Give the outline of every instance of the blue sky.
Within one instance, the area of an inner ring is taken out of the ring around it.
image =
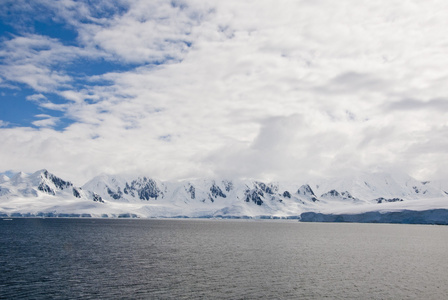
[[[448,178],[448,126],[447,119],[448,38],[445,33],[448,23],[448,3],[438,0],[425,3],[418,1],[307,1],[186,1],[141,0],[93,1],[7,0],[0,4],[0,153],[0,173],[8,170],[30,172],[43,168],[80,184],[99,173],[137,173],[162,179],[177,179],[203,177],[230,177],[296,181],[356,172],[398,170],[421,179]]]
[[[3,5],[3,16],[0,20],[0,31],[1,41],[8,42],[15,38],[31,36],[49,39],[68,47],[84,48],[83,44],[78,40],[78,31],[76,25],[68,23],[58,15],[48,2],[42,1],[34,1],[29,3],[22,1],[6,1]],[[0,112],[0,118],[6,128],[19,127],[31,127],[36,128],[40,127],[33,122],[43,119],[42,115],[56,117],[57,121],[51,128],[61,131],[75,121],[71,118],[66,116],[63,110],[54,110],[39,106],[37,102],[29,99],[36,94],[36,90],[19,80],[10,80],[3,78],[0,93],[2,108]],[[57,93],[69,89],[81,90],[86,86],[99,83],[89,83],[88,78],[92,76],[104,74],[108,72],[122,72],[132,69],[136,65],[108,59],[100,56],[93,57],[80,55],[75,55],[69,58],[61,60],[51,64],[51,69],[70,76],[70,86],[57,86],[47,91],[38,93],[49,101],[56,104],[63,104],[68,102]],[[126,7],[117,2],[110,6],[98,10],[93,6],[89,6],[89,11],[95,16],[102,18],[121,14],[126,11]],[[36,43],[36,47],[30,46],[30,52],[36,52],[51,51],[51,46]],[[8,55],[3,57],[3,64],[8,64]],[[90,23],[87,19],[81,18],[76,21]]]

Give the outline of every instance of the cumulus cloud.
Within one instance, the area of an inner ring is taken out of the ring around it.
[[[40,5],[52,11],[55,17],[77,32],[76,44],[68,45],[57,39],[30,33],[4,39],[0,53],[5,62],[0,75],[6,84],[25,83],[37,93],[29,98],[43,108],[61,110],[74,122],[62,131],[52,130],[58,119],[50,114],[33,122],[38,128],[1,128],[0,154],[8,159],[4,169],[29,170],[45,167],[81,182],[101,172],[137,172],[164,179],[213,176],[263,178],[273,180],[303,180],[307,178],[386,168],[396,168],[422,179],[447,176],[446,127],[448,62],[447,49],[448,4],[443,1],[376,1],[284,1],[280,3],[272,1],[135,1],[117,1],[115,6],[100,2],[92,6],[82,1],[39,1]],[[88,76],[67,72],[63,64],[75,63],[82,58],[117,63],[126,68]],[[63,104],[51,102],[49,95],[56,95],[66,100]]]

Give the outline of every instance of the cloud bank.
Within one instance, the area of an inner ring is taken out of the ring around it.
[[[100,173],[142,173],[161,179],[178,179],[208,176],[300,181],[311,177],[336,176],[358,171],[399,170],[421,179],[448,178],[448,92],[446,85],[448,78],[448,37],[445,32],[448,25],[448,3],[444,1],[305,1],[129,1],[101,2],[40,0],[29,4],[24,1],[7,1],[1,5],[3,17],[14,30],[2,36],[0,52],[0,89],[5,90],[28,88],[33,92],[25,100],[42,109],[29,124],[14,125],[6,119],[0,121],[0,139],[1,171],[16,170],[32,171],[44,167],[79,184]],[[34,12],[42,12],[39,22],[59,25],[60,34],[36,29]],[[56,128],[62,118],[71,121],[66,127]]]

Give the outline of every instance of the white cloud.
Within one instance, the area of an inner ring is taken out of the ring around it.
[[[67,117],[77,121],[60,133],[46,128],[38,130],[26,128],[2,129],[0,152],[7,162],[5,169],[33,169],[44,167],[80,181],[101,172],[143,172],[158,178],[180,178],[212,175],[295,180],[361,170],[397,168],[421,178],[448,177],[447,163],[446,79],[448,75],[447,45],[448,5],[445,1],[379,1],[322,1],[218,1],[214,2],[186,1],[182,8],[170,5],[170,1],[129,1],[129,11],[105,19],[94,15],[89,7],[71,2],[60,9],[62,17],[78,29],[80,46],[63,46],[57,41],[34,36],[11,40],[23,50],[14,55],[6,46],[9,62],[7,80],[27,83],[38,92],[53,91],[68,101],[63,108]],[[90,84],[78,90],[72,87],[73,78],[52,68],[51,55],[61,62],[88,55],[139,65],[130,71],[112,72],[88,78]],[[81,23],[78,11],[85,10],[90,22]],[[39,45],[49,47],[49,54],[31,50]],[[51,117],[38,121],[51,127]],[[156,66],[149,63],[168,59],[167,63]],[[52,104],[37,98],[43,106]]]
[[[0,76],[5,81],[12,83],[14,82],[23,83],[29,86],[37,92],[54,92],[61,88],[72,88],[71,84],[74,79],[63,70],[60,70],[63,65],[67,65],[73,60],[81,56],[94,56],[91,52],[72,46],[65,46],[60,42],[51,38],[39,35],[28,34],[24,36],[17,36],[3,42],[0,55],[3,59],[3,65],[0,72]]]
[[[34,94],[26,97],[26,100],[31,101],[37,102],[38,103],[43,100],[48,100],[44,95],[39,93],[40,94]]]
[[[44,128],[51,128],[55,126],[56,126],[59,121],[59,118],[53,117],[49,115],[44,114],[40,114],[35,116],[36,118],[40,118],[40,120],[33,121],[32,124],[37,127]]]

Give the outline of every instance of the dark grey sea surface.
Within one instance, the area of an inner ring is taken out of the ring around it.
[[[300,223],[296,221],[220,220],[165,220],[111,219],[18,219],[0,221],[0,298],[13,299],[124,299],[324,299],[444,299],[448,293],[448,227],[425,225],[321,223]]]

